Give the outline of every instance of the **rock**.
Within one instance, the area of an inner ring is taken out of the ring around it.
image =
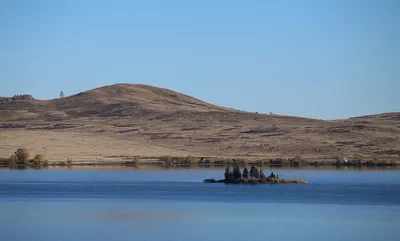
[[[205,183],[214,183],[218,182],[214,179],[206,179],[202,181]]]

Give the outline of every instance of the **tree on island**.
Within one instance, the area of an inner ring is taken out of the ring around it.
[[[235,166],[233,169],[233,177],[235,180],[241,178],[242,176],[239,166]]]
[[[272,171],[270,175],[266,176],[265,175],[262,169],[259,170],[254,166],[251,167],[251,172],[249,173],[246,166],[243,171],[243,178],[241,178],[242,174],[238,165],[234,165],[232,173],[229,166],[225,169],[225,179],[221,180],[209,179],[202,180],[206,183],[210,183],[243,184],[264,184],[295,183],[304,184],[309,182],[306,180],[298,180],[282,179],[278,179],[278,175],[275,176]],[[247,174],[251,174],[254,179],[246,179]]]
[[[227,167],[226,167],[224,175],[225,179],[227,180],[231,179],[233,175],[232,174],[231,170],[230,170],[229,166]]]
[[[249,176],[249,172],[246,166],[243,171],[242,176],[244,178],[248,178]]]
[[[258,178],[259,177],[259,173],[257,168],[253,165],[252,165],[250,169],[250,177],[254,178]]]
[[[265,175],[262,170],[261,168],[259,171],[259,178],[261,179],[265,179]]]

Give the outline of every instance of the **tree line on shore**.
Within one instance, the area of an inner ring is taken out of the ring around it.
[[[293,166],[297,167],[302,166],[397,166],[400,162],[398,161],[386,159],[384,160],[380,160],[376,157],[369,160],[362,159],[365,158],[357,155],[349,160],[345,161],[343,157],[339,156],[330,158],[325,160],[320,160],[308,159],[297,156],[293,158],[262,158],[258,160],[251,160],[240,158],[206,157],[197,157],[191,156],[181,157],[171,156],[153,157],[167,166],[180,165],[187,165],[216,166],[224,166],[228,165],[233,166],[238,165],[243,167],[243,166],[252,164],[260,166]]]

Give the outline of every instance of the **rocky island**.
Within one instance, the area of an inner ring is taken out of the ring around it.
[[[239,184],[285,184],[292,183],[305,184],[309,182],[306,180],[302,180],[280,179],[279,175],[275,175],[272,171],[268,177],[263,173],[262,169],[258,170],[254,165],[250,167],[250,171],[245,167],[242,173],[239,166],[235,166],[232,172],[228,166],[225,170],[224,176],[225,178],[221,180],[211,179],[206,179],[202,182],[209,183],[216,183]]]

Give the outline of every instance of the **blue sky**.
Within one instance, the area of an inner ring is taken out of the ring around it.
[[[184,93],[214,104],[245,110],[326,119],[344,118],[361,115],[386,112],[400,111],[400,1],[339,0],[333,1],[259,0],[245,1],[225,0],[179,1],[175,0],[163,1],[60,1],[17,1],[5,0],[0,2],[0,96],[28,93],[39,99],[56,98],[61,90],[67,95],[113,83],[141,83],[167,88]]]

